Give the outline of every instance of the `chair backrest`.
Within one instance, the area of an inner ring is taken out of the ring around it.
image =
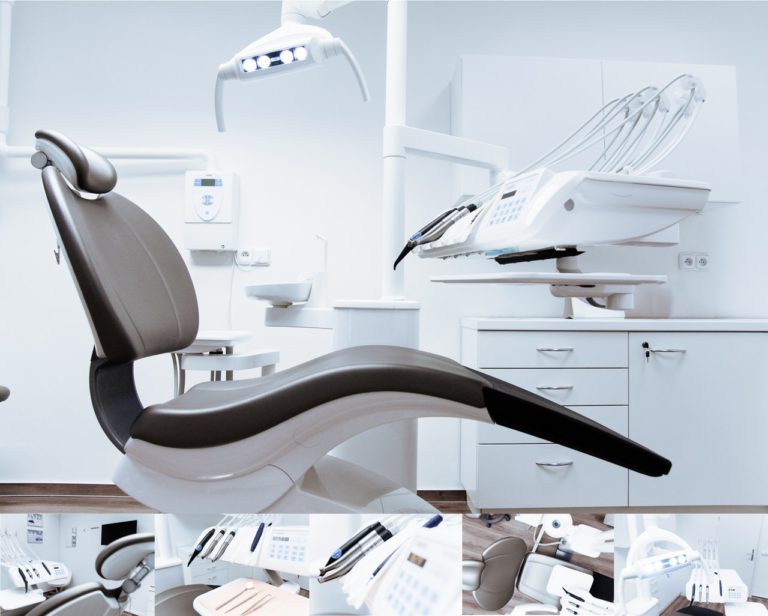
[[[115,169],[105,158],[53,131],[38,131],[33,165],[42,170],[43,183],[55,226],[92,329],[97,355],[112,362],[124,362],[181,349],[192,343],[198,331],[198,306],[193,284],[185,263],[170,238],[154,220],[133,202],[111,191],[116,181]],[[83,192],[94,194],[92,198],[84,198]]]

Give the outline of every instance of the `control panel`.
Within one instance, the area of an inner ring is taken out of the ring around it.
[[[204,171],[188,171],[185,176],[185,248],[190,250],[235,251],[237,242],[238,192],[237,175],[230,171],[208,170]]]
[[[277,571],[302,575],[306,575],[307,571],[309,528],[305,526],[272,526],[265,529],[262,547],[257,562],[260,567]]]
[[[454,613],[461,597],[454,584],[446,584],[446,580],[458,580],[460,576],[459,562],[454,547],[430,541],[422,537],[417,537],[408,549],[399,556],[399,561],[392,563],[370,607],[372,613],[391,614],[401,616],[428,616],[432,614]]]

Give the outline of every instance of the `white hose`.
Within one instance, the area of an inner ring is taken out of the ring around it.
[[[368,102],[370,99],[369,91],[367,85],[364,75],[356,59],[349,48],[342,39],[336,38],[334,41],[338,48],[346,58],[351,67],[360,88],[362,97],[364,102]]]

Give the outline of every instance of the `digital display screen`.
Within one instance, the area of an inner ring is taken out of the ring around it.
[[[511,191],[506,193],[502,195],[502,200],[503,200],[509,197],[515,196],[517,192],[517,190],[513,190]]]
[[[414,553],[410,553],[407,559],[410,562],[422,568],[423,568],[426,563],[426,559],[425,558]]]
[[[137,533],[137,520],[131,520],[133,521],[120,522],[101,525],[101,546],[108,545],[114,541],[125,536]]]
[[[216,180],[214,179],[201,179],[200,184],[202,186],[208,187],[212,186],[216,186]]]

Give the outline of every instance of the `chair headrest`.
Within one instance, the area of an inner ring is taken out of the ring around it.
[[[129,535],[116,540],[105,547],[98,555],[95,564],[96,572],[103,578],[111,580],[123,580],[143,561],[155,552],[155,536],[151,533]]]
[[[108,193],[115,187],[117,180],[117,174],[112,164],[107,159],[90,149],[79,145],[64,135],[54,131],[38,130],[35,134],[36,140],[35,147],[37,151],[32,158],[32,165],[39,169],[49,165],[56,167],[69,183],[78,190],[99,195]]]

